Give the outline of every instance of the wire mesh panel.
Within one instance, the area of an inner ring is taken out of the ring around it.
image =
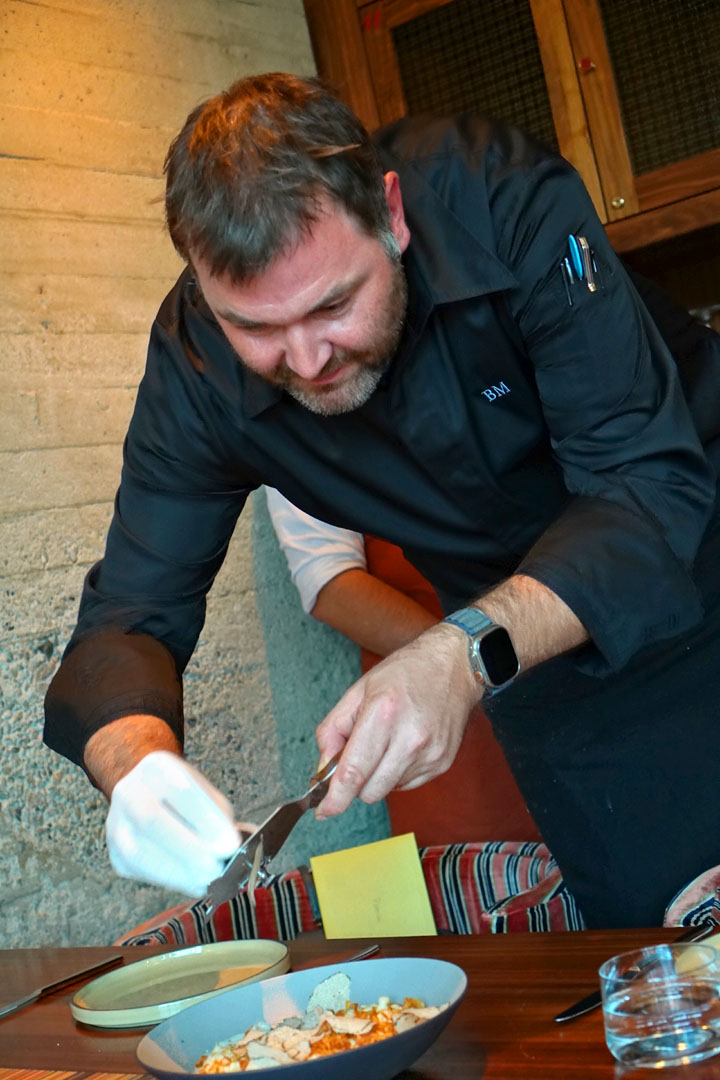
[[[481,112],[509,122],[529,132],[546,145],[557,150],[557,139],[529,3],[525,0],[456,0],[419,16],[395,28],[392,34],[409,116],[427,112],[450,114],[468,110]]]
[[[614,72],[633,171],[638,175],[720,146],[720,0],[599,0],[600,7]]]

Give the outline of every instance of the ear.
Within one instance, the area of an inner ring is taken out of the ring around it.
[[[385,196],[389,207],[391,227],[399,246],[401,252],[405,252],[410,240],[410,233],[405,218],[398,174],[392,171],[385,174],[384,179]]]

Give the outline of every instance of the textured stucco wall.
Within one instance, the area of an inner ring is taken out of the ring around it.
[[[0,797],[0,945],[97,944],[113,941],[120,933],[179,899],[178,895],[116,878],[110,869],[104,843],[105,802],[79,770],[41,746],[41,713],[43,693],[72,627],[82,567],[69,574],[66,589],[55,606],[54,577],[46,585],[18,590],[18,594],[34,593],[39,602],[30,604],[31,616],[26,620],[21,602],[9,633],[5,630],[0,653],[3,764]],[[228,794],[241,815],[247,810],[260,814],[282,795],[280,782],[267,783],[277,771],[277,751],[265,653],[252,586],[251,545],[251,514],[245,514],[210,600],[206,627],[186,679],[188,716],[200,718],[188,727],[187,754]],[[43,590],[48,611],[46,620],[39,617]],[[249,733],[243,740],[237,736],[241,722]]]
[[[242,74],[265,70],[314,71],[301,0],[47,0],[42,4],[7,0],[0,6],[0,295],[0,814],[0,946],[108,942],[179,897],[113,877],[104,848],[105,803],[77,769],[41,746],[42,697],[71,631],[83,575],[100,555],[120,469],[121,445],[144,360],[148,326],[180,266],[161,225],[162,161],[169,141],[192,106]],[[352,664],[344,651],[343,669],[331,659],[337,640],[287,611],[295,602],[264,519],[257,536],[258,580],[265,591],[262,621],[283,674],[280,682],[269,670],[253,579],[251,510],[244,514],[210,599],[206,628],[187,674],[188,754],[230,797],[240,816],[259,817],[285,794],[296,795],[308,776],[313,725],[335,692],[328,671],[342,684]],[[361,810],[316,837],[309,822],[286,859],[305,860],[310,842],[323,849],[372,838],[384,829],[383,809]],[[288,671],[286,641],[278,639],[277,613],[317,657],[320,643],[328,655],[312,676],[307,656]],[[303,731],[307,758],[294,755]]]

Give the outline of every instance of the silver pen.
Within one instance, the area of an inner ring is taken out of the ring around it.
[[[576,237],[579,247],[588,290],[594,293],[597,289],[594,274],[592,253],[587,240],[584,236],[579,235]]]

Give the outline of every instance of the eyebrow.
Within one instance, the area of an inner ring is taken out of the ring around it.
[[[330,289],[317,304],[306,313],[304,318],[328,307],[352,295],[364,282],[367,275],[363,273]],[[216,316],[240,328],[251,330],[264,329],[268,324],[248,318],[240,313],[227,309],[215,309]]]

